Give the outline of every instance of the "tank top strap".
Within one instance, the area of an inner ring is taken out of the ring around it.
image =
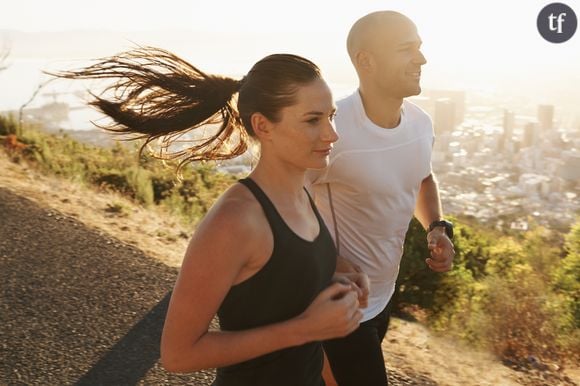
[[[250,178],[245,178],[238,181],[247,187],[252,193],[260,204],[271,227],[274,234],[274,238],[280,232],[284,230],[284,221],[277,210],[272,202],[265,193],[258,185],[257,183]]]
[[[307,195],[311,206],[314,212],[316,217],[320,224],[323,224],[324,222],[324,221],[319,212],[313,199],[310,194],[308,190],[305,187],[303,188]]]

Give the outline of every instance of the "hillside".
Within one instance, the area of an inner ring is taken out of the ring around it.
[[[149,323],[155,332],[161,325],[164,301],[174,279],[192,229],[185,229],[167,214],[156,210],[146,210],[113,193],[98,192],[71,182],[45,176],[26,166],[12,163],[0,151],[0,268],[3,293],[13,294],[0,300],[0,323],[13,329],[3,328],[0,341],[7,342],[0,349],[0,384],[44,384],[48,381],[64,384],[83,376],[84,384],[92,384],[87,375],[102,376],[105,369],[119,376],[124,368],[112,365],[114,358],[126,361],[138,375],[142,384],[185,384],[194,380],[199,385],[210,384],[211,372],[198,374],[192,378],[168,376],[156,365],[155,333],[144,336],[150,352],[132,351],[127,342],[139,342],[139,331],[149,331],[141,323]],[[512,370],[485,353],[477,352],[441,337],[435,336],[418,323],[395,319],[383,346],[393,385],[580,385],[580,370],[568,368],[524,373]],[[73,353],[78,354],[78,363],[70,363]],[[69,258],[56,264],[54,258]],[[14,294],[29,294],[20,299]],[[70,366],[63,372],[62,366]]]

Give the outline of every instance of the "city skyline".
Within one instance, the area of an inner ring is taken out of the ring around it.
[[[382,1],[364,0],[351,4],[332,6],[325,2],[297,1],[290,3],[268,3],[255,0],[242,2],[227,1],[201,4],[182,0],[142,1],[137,8],[133,2],[115,2],[108,0],[81,7],[69,0],[36,3],[30,0],[14,1],[5,5],[10,16],[0,24],[0,45],[10,48],[9,68],[0,73],[0,90],[20,91],[14,82],[18,68],[34,61],[50,69],[65,65],[64,59],[86,60],[110,55],[129,48],[135,44],[159,46],[173,51],[208,72],[237,76],[243,75],[255,61],[272,52],[292,52],[308,57],[320,65],[327,80],[341,89],[350,90],[356,88],[356,76],[346,53],[345,42],[348,31],[354,21],[368,12],[390,8],[408,15],[417,24],[427,62],[422,71],[423,89],[477,90],[506,97],[527,98],[534,104],[552,104],[572,114],[580,102],[580,35],[562,44],[547,43],[536,29],[536,16],[548,2],[535,0],[523,2],[512,1],[462,2],[442,0],[434,4],[413,0]],[[580,10],[580,0],[567,2],[573,9]],[[33,83],[29,75],[23,81]],[[29,84],[26,88],[33,89],[35,85]]]

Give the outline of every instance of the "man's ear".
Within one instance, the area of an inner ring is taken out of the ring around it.
[[[273,125],[271,121],[261,113],[257,112],[251,115],[250,121],[254,132],[258,139],[263,140],[268,140],[271,136]]]
[[[367,51],[361,50],[356,53],[355,58],[356,67],[361,71],[365,72],[369,72],[371,69],[373,61],[372,55]]]

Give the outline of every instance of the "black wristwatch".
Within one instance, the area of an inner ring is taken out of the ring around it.
[[[451,222],[444,220],[439,220],[433,222],[429,225],[428,232],[432,231],[435,227],[443,226],[445,228],[445,232],[449,239],[453,239],[453,225]]]

